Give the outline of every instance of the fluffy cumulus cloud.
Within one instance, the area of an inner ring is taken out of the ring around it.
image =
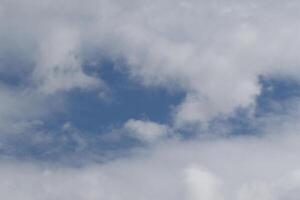
[[[165,137],[168,132],[168,127],[164,125],[156,123],[150,121],[146,121],[138,120],[130,119],[132,120],[128,120],[124,125],[125,132],[129,132],[128,133],[130,136],[145,142],[153,142],[164,137]]]
[[[269,112],[258,119],[255,112],[263,91],[262,79],[284,79],[300,84],[299,68],[300,32],[299,11],[300,5],[299,1],[261,0],[246,1],[232,0],[85,0],[43,0],[0,0],[0,153],[7,152],[6,145],[10,146],[11,152],[21,152],[18,148],[32,142],[24,139],[34,137],[47,147],[47,141],[51,141],[61,154],[71,149],[73,143],[79,146],[75,151],[87,151],[89,157],[94,146],[107,145],[92,133],[83,133],[67,122],[61,130],[41,130],[42,125],[51,127],[47,120],[66,109],[66,96],[73,92],[87,91],[106,98],[110,86],[102,75],[101,60],[109,60],[125,75],[146,90],[150,87],[184,93],[183,100],[169,111],[171,116],[167,124],[147,120],[125,119],[120,131],[127,133],[126,137],[118,136],[120,146],[129,144],[127,136],[142,141],[142,149],[133,151],[133,155],[100,164],[88,162],[79,167],[42,162],[41,160],[23,161],[16,157],[9,160],[1,156],[0,167],[0,195],[6,200],[33,200],[37,199],[54,200],[91,200],[95,199],[116,200],[171,200],[291,200],[299,198],[300,190],[299,135],[299,98],[290,98],[280,105],[285,111],[284,117]],[[202,127],[211,127],[217,121],[225,122],[223,127],[215,126],[217,133],[227,128],[226,120],[230,121],[241,110],[247,112],[247,119],[258,131],[256,136],[234,136],[198,137]],[[22,145],[7,144],[4,139],[10,135]],[[194,140],[189,140],[184,136],[185,131],[189,133]],[[48,131],[53,134],[46,139],[42,133]]]
[[[1,55],[2,59],[1,68],[4,72],[13,68],[16,74],[25,70],[30,83],[46,94],[51,94],[61,91],[68,91],[75,88],[87,89],[96,88],[103,85],[100,79],[86,73],[83,66],[86,60],[92,62],[100,57],[107,57],[112,60],[121,60],[123,68],[128,71],[132,78],[147,86],[156,86],[183,91],[187,93],[186,98],[174,113],[174,124],[179,127],[191,124],[205,122],[220,116],[226,117],[239,108],[247,108],[255,106],[255,99],[261,92],[259,78],[263,76],[272,77],[284,76],[299,80],[298,74],[299,27],[297,10],[300,4],[296,1],[283,2],[257,1],[201,1],[187,0],[139,1],[131,0],[125,3],[117,0],[109,1],[103,0],[99,1],[89,0],[84,2],[78,1],[48,1],[38,2],[30,0],[20,2],[1,0]]]

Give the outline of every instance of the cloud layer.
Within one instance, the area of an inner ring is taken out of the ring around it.
[[[152,149],[136,152],[133,156],[101,164],[93,164],[78,168],[63,166],[43,165],[39,164],[1,161],[0,173],[1,177],[0,184],[0,190],[2,197],[8,200],[24,199],[33,200],[37,199],[78,200],[84,199],[89,200],[97,199],[118,200],[135,200],[139,199],[150,200],[154,199],[195,200],[201,199],[214,200],[248,200],[252,199],[267,200],[297,199],[299,195],[300,179],[298,156],[299,152],[299,136],[293,133],[285,135],[272,135],[272,137],[264,137],[259,139],[255,137],[247,137],[201,141],[197,140],[188,142],[170,141],[157,145]]]

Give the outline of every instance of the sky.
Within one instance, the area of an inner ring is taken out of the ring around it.
[[[0,197],[7,200],[187,200],[297,200],[300,194],[300,134],[300,58],[300,27],[299,18],[300,3],[295,0],[286,1],[276,0],[209,0],[43,0],[0,0]]]

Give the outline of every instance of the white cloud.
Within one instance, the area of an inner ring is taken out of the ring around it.
[[[219,188],[220,181],[211,174],[208,172],[198,167],[194,167],[187,168],[186,173],[186,178],[188,193],[188,199],[191,200],[207,199],[208,200],[219,200],[224,199],[220,195],[218,190]]]
[[[42,92],[49,93],[54,93],[61,90],[63,91],[65,90],[67,91],[74,88],[88,88],[100,86],[101,82],[94,77],[91,77],[85,74],[81,66],[82,62],[78,56],[79,50],[79,45],[80,39],[78,31],[69,29],[65,27],[55,27],[55,31],[52,31],[46,35],[41,44],[39,56],[33,75],[35,80],[41,89]]]
[[[101,86],[101,80],[85,73],[83,66],[86,58],[103,57],[124,62],[121,67],[129,72],[131,78],[146,86],[155,86],[183,91],[188,95],[175,110],[172,123],[176,128],[209,121],[217,117],[227,117],[238,108],[250,108],[256,104],[256,98],[261,92],[259,76],[292,79],[299,82],[299,53],[300,45],[299,2],[295,1],[284,2],[277,0],[250,1],[160,0],[144,1],[130,0],[126,1],[114,0],[61,1],[53,0],[40,1],[30,0],[19,1],[13,0],[0,0],[0,73],[17,75],[26,79],[13,89],[5,83],[0,90],[0,132],[30,132],[30,127],[53,110],[51,105],[52,100],[61,98],[61,93],[75,88],[90,89]],[[164,141],[160,144],[151,146],[150,152],[137,154],[132,157],[80,168],[74,168],[63,166],[45,168],[36,163],[26,164],[20,161],[13,163],[0,161],[0,193],[3,198],[9,200],[32,200],[37,199],[54,200],[91,200],[95,199],[116,200],[151,200],[155,199],[190,200],[205,198],[207,200],[275,200],[298,199],[300,190],[299,175],[300,163],[298,158],[300,152],[298,130],[299,109],[287,115],[285,120],[272,116],[260,121],[267,124],[266,132],[270,134],[260,138],[246,137],[200,141]],[[163,137],[170,132],[168,126],[148,121],[130,120],[124,126],[134,138],[147,142],[151,142]],[[87,148],[87,144],[74,133],[69,137],[83,148]],[[271,134],[277,131],[281,134]]]
[[[157,123],[149,121],[145,121],[139,120],[129,119],[124,125],[125,132],[127,132],[131,137],[135,138],[144,142],[153,142],[166,136],[168,132],[168,127],[164,125]]]
[[[147,86],[156,86],[187,91],[187,96],[175,113],[174,119],[183,126],[191,121],[206,122],[216,117],[230,115],[237,108],[255,106],[256,96],[260,94],[261,88],[258,80],[260,76],[284,76],[299,81],[299,51],[300,41],[296,38],[299,33],[298,13],[299,3],[295,1],[284,2],[278,1],[212,1],[179,0],[141,1],[131,0],[125,3],[117,0],[85,1],[43,1],[43,3],[30,0],[19,2],[2,0],[1,37],[3,44],[2,51],[9,49],[14,52],[13,56],[27,63],[27,67],[33,71],[34,83],[39,85],[45,93],[52,93],[56,91],[66,91],[76,87],[86,89],[101,85],[101,81],[84,73],[81,63],[92,55],[96,58],[105,56],[113,60],[124,60],[131,76]],[[195,110],[189,115],[191,106]]]
[[[297,199],[299,195],[300,183],[299,175],[300,163],[298,157],[300,151],[299,146],[299,135],[294,133],[286,135],[272,135],[272,137],[246,137],[200,141],[168,141],[144,152],[139,152],[129,157],[118,159],[101,164],[93,164],[77,168],[59,165],[52,166],[35,163],[15,162],[2,160],[0,167],[0,188],[1,196],[8,200],[27,199],[33,200],[37,199],[76,200],[91,200],[96,199],[119,200],[136,200],[140,199],[149,200],[157,199],[192,200],[204,198],[210,200],[248,200],[252,199],[265,200],[274,200]],[[292,142],[287,142],[287,136]]]
[[[33,73],[33,84],[38,85],[41,90],[49,94],[58,91],[66,91],[76,88],[88,89],[103,85],[99,79],[85,73],[81,65],[86,58],[95,57],[108,57],[113,60],[123,60],[131,76],[147,86],[155,86],[183,90],[187,93],[187,97],[174,113],[175,123],[179,126],[185,126],[190,123],[207,122],[216,117],[229,115],[237,109],[255,106],[257,96],[262,91],[258,80],[260,76],[285,76],[299,81],[299,62],[298,53],[300,48],[298,14],[296,10],[300,6],[298,2],[264,1],[211,1],[179,0],[141,1],[131,0],[126,3],[116,0],[89,0],[84,2],[78,1],[44,1],[43,3],[30,0],[19,2],[2,0],[1,41],[4,45],[0,49],[4,52],[8,49],[15,53],[12,57],[19,57]]]

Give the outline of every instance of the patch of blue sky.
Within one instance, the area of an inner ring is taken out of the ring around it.
[[[92,91],[72,90],[67,96],[67,111],[60,116],[58,120],[57,116],[54,120],[69,122],[78,128],[90,132],[101,132],[112,126],[119,126],[124,123],[129,119],[145,119],[160,123],[168,123],[170,120],[170,112],[172,108],[180,103],[184,97],[184,93],[171,93],[163,89],[157,88],[145,88],[129,78],[126,73],[115,69],[112,62],[108,61],[104,61],[99,68],[90,68],[93,74],[98,74],[105,83],[109,86],[111,93],[108,100],[104,100],[100,97],[98,92]]]
[[[0,154],[16,157],[19,159],[35,159],[41,161],[57,161],[76,162],[77,158],[86,156],[98,160],[103,158],[112,157],[109,155],[119,156],[128,153],[132,149],[145,145],[134,138],[127,137],[118,132],[123,124],[130,119],[150,120],[159,123],[166,124],[170,123],[172,107],[178,105],[183,99],[185,94],[181,92],[172,92],[159,88],[145,88],[129,78],[126,73],[115,69],[112,62],[106,60],[101,63],[101,67],[91,67],[87,66],[86,73],[91,73],[98,75],[110,87],[112,94],[109,100],[103,100],[99,95],[99,91],[95,90],[87,90],[75,89],[66,93],[65,98],[65,108],[62,112],[57,112],[47,118],[42,125],[36,127],[39,135],[50,140],[40,143],[28,142],[30,136],[26,137],[10,138],[6,143],[12,146],[19,146],[18,150],[6,148]],[[63,130],[64,124],[71,124],[71,130]],[[117,139],[111,139],[109,134],[116,134]],[[27,139],[27,143],[22,141]],[[83,162],[80,158],[79,162]]]
[[[271,112],[276,112],[274,113],[280,114],[285,112],[285,107],[274,107],[274,102],[281,104],[285,103],[290,100],[295,98],[300,97],[300,85],[298,82],[294,81],[291,79],[284,79],[276,78],[278,79],[271,78],[261,77],[260,82],[262,86],[262,92],[260,96],[258,96],[257,101],[256,99],[257,103],[256,116],[258,117],[262,116]]]
[[[32,61],[30,53],[35,47],[31,46],[30,47],[17,40],[22,38],[21,36],[16,38],[12,39],[11,35],[5,35],[4,33],[0,33],[0,35],[6,42],[1,43],[0,56],[0,83],[14,87],[21,87],[27,83],[29,76],[31,68],[35,63]]]

